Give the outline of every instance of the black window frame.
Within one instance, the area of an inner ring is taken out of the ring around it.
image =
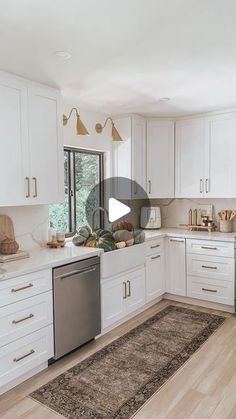
[[[76,189],[75,185],[76,181],[75,176],[75,153],[79,152],[80,153],[95,155],[99,156],[99,182],[101,186],[99,195],[99,206],[104,206],[104,192],[103,188],[104,172],[104,154],[103,152],[86,149],[76,148],[78,147],[65,146],[63,151],[68,153],[68,171],[69,195],[68,193],[69,201],[69,207],[68,211],[69,219],[69,232],[66,232],[65,235],[67,237],[72,237],[76,232],[76,195],[75,191]],[[104,224],[104,219],[103,215],[100,210],[99,220],[100,222],[100,227],[103,228]]]

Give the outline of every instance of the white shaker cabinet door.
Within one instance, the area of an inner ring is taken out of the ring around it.
[[[194,119],[189,119],[176,122],[176,143],[175,148],[176,152],[175,157],[175,194],[176,198],[181,198],[188,197],[193,198],[200,197],[204,197],[206,154],[205,129],[205,122],[204,118],[198,118]]]
[[[174,198],[174,122],[168,120],[166,121],[148,121],[147,124],[147,191],[149,198]]]
[[[133,199],[145,199],[146,197],[145,190],[146,192],[146,123],[144,119],[135,115],[132,119],[132,180],[134,181],[132,195]]]
[[[124,309],[125,289],[126,285],[125,284],[125,280],[120,276],[108,280],[102,283],[101,289],[102,311],[102,327],[103,329],[111,325],[121,319],[124,315]]]
[[[164,272],[164,256],[161,252],[161,254],[154,254],[146,258],[146,298],[147,302],[149,302],[162,295],[165,293]]]
[[[166,287],[167,292],[175,295],[186,296],[186,267],[185,244],[185,239],[179,238],[168,238],[167,253],[167,264]]]
[[[56,90],[44,87],[29,87],[29,137],[30,159],[31,187],[32,204],[42,204],[59,203],[63,201],[64,197],[64,187],[63,176],[64,172],[63,165],[63,152],[62,129],[62,116],[60,98],[60,93]]]
[[[28,152],[27,97],[27,87],[24,82],[16,79],[10,76],[0,74],[0,142],[1,147],[0,156],[0,206],[26,205],[30,200],[28,192],[29,173],[28,172]]]
[[[227,113],[207,118],[207,132],[208,148],[209,170],[206,176],[206,195],[210,198],[236,198],[236,112],[232,113]]]

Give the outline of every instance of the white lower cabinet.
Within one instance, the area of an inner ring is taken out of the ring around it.
[[[179,238],[171,237],[167,239],[166,253],[167,251],[166,258],[167,264],[166,269],[167,273],[166,278],[166,292],[176,295],[181,296],[186,296],[187,293],[186,288],[186,268],[185,243],[185,239]]]
[[[146,260],[146,301],[149,302],[162,295],[165,293],[164,262],[164,256],[161,252],[161,254],[155,254],[147,257]]]
[[[46,269],[6,280],[0,281],[0,384],[0,394],[13,387],[31,376],[34,375],[36,370],[41,370],[47,366],[47,361],[54,355],[53,320],[52,285],[52,269]]]
[[[127,315],[133,312],[145,304],[145,271],[143,266],[134,270],[126,272],[118,276],[103,281],[101,286],[102,304],[102,328],[104,329],[120,320]]]

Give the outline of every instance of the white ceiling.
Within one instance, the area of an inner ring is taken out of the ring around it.
[[[108,113],[122,113],[133,112],[148,115],[174,115],[188,114],[236,106],[236,0],[230,0],[50,0],[0,0],[0,68],[47,84],[60,87],[66,100],[89,109],[94,109]],[[56,57],[54,51],[66,50],[72,54],[72,59],[65,61]],[[158,99],[171,96],[171,102],[162,102]]]

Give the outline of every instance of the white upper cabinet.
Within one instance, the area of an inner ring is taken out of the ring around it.
[[[207,156],[209,164],[206,175],[206,193],[209,198],[236,198],[236,112],[232,113],[228,113],[206,118],[207,138],[206,136],[207,144]]]
[[[113,142],[113,177],[117,178],[115,182],[115,197],[122,199],[139,199],[144,198],[143,188],[145,191],[146,179],[146,123],[143,118],[136,116],[129,116],[127,117],[115,118],[115,124],[123,140],[120,142]],[[132,185],[127,182],[127,184],[119,180],[119,178],[126,178],[135,181]]]
[[[60,102],[60,93],[55,89],[49,88],[0,71],[0,109],[1,113],[0,130],[1,145],[0,162],[0,206],[10,206],[40,204],[58,203],[63,201],[63,147]]]
[[[4,206],[23,205],[27,203],[27,181],[28,149],[27,100],[27,85],[22,81],[17,80],[4,74],[0,74],[0,141],[1,145],[0,160],[0,206]]]
[[[60,199],[63,200],[63,155],[61,151],[63,147],[62,137],[58,122],[61,118],[62,113],[60,107],[60,95],[58,91],[49,88],[33,87],[29,89],[29,138],[30,160],[31,188],[33,201],[38,204],[51,203],[58,203]]]
[[[163,121],[151,120],[147,122],[147,191],[149,198],[174,198],[174,122],[169,120]]]
[[[206,154],[205,127],[204,118],[197,118],[195,119],[189,119],[176,122],[176,131],[175,176],[175,194],[176,198],[190,197],[191,198],[204,196],[205,179]]]

